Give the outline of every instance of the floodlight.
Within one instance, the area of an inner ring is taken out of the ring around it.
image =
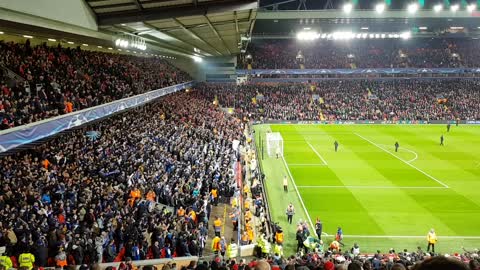
[[[374,38],[376,36],[373,34],[369,34],[369,38]]]
[[[472,12],[476,9],[476,5],[475,4],[471,4],[467,6],[467,10],[468,12]]]
[[[366,33],[362,33],[362,38],[365,38],[363,39],[367,38],[368,34]]]
[[[380,14],[383,13],[384,9],[385,11],[385,4],[381,3],[380,3],[376,5],[375,8],[376,12]]]
[[[419,7],[418,8],[418,4],[414,3],[412,3],[408,5],[408,12],[412,14],[417,12]]]
[[[350,3],[346,3],[343,7],[343,11],[348,14],[352,12],[351,11],[353,10],[353,5]]]
[[[193,60],[198,63],[199,63],[203,61],[201,57],[196,56],[192,56]]]
[[[453,5],[450,7],[450,8],[452,12],[455,12],[459,10],[459,5],[457,4]]]
[[[403,39],[409,39],[411,37],[411,33],[409,32],[404,32],[400,34],[400,37]]]
[[[436,13],[440,12],[443,8],[444,7],[440,4],[438,4],[433,7],[433,8]]]
[[[386,34],[381,34],[381,38],[384,39],[386,36]]]
[[[356,36],[356,38],[361,38],[362,36],[362,34],[361,33],[357,33]]]

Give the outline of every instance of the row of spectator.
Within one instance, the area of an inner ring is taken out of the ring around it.
[[[468,39],[446,39],[438,38],[426,39],[399,40],[383,39],[346,41],[342,40],[320,40],[309,42],[293,40],[274,40],[252,43],[246,55],[251,55],[251,59],[247,59],[245,55],[238,57],[239,68],[247,68],[250,62],[253,69],[299,69],[301,63],[306,69],[361,68],[438,68],[479,67],[480,53],[478,49],[480,41]],[[298,56],[304,57],[300,60]]]
[[[63,266],[118,261],[128,257],[137,260],[149,258],[168,258],[175,256],[201,255],[207,238],[213,191],[221,198],[229,198],[237,190],[232,164],[236,159],[231,142],[236,139],[243,141],[242,128],[243,124],[237,119],[220,110],[198,92],[191,91],[169,95],[149,105],[126,112],[54,139],[35,148],[0,158],[0,247],[6,246],[7,255],[17,259],[20,254],[31,252],[35,259],[35,266]],[[86,136],[86,131],[95,131],[98,135],[91,139]]]
[[[24,44],[0,41],[0,64],[24,78],[24,82],[9,81],[7,77],[0,73],[0,120],[3,129],[21,125],[94,106],[189,80],[189,76],[162,59],[142,57],[100,52],[86,51],[76,48],[50,47],[45,44],[33,46],[28,41]]]
[[[459,79],[443,80],[438,80],[395,80],[385,81],[363,80],[340,80],[324,81],[313,84],[247,84],[238,86],[231,84],[205,84],[200,87],[206,96],[213,100],[216,96],[220,105],[224,107],[234,107],[238,117],[258,120],[323,120],[367,120],[476,120],[480,119],[480,80],[463,80]]]

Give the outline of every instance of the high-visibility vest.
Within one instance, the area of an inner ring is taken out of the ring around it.
[[[278,244],[283,244],[284,238],[283,232],[277,232],[275,237],[277,245]]]
[[[217,190],[216,189],[212,189],[211,193],[212,193],[213,198],[217,198],[218,196]]]
[[[185,210],[183,209],[179,209],[177,210],[177,214],[179,217],[183,217],[185,214]]]
[[[428,233],[428,236],[427,237],[428,243],[433,244],[435,244],[437,242],[437,238],[435,233]]]
[[[227,257],[231,259],[236,257],[238,252],[238,246],[234,243],[232,243],[228,245],[227,250]]]
[[[222,223],[221,220],[218,219],[214,221],[214,228],[216,232],[220,232],[221,230]]]
[[[33,254],[29,253],[21,253],[19,257],[19,263],[20,267],[27,267],[28,269],[32,269],[33,267],[33,263],[35,262],[35,258]]]
[[[13,267],[13,264],[10,258],[10,257],[3,255],[4,256],[0,256],[0,265],[6,268],[7,270]]]
[[[212,241],[212,251],[219,251],[220,249],[220,239],[219,237],[215,237]]]

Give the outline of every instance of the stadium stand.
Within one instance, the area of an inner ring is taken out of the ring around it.
[[[238,120],[227,115],[196,94],[186,92],[169,96],[148,106],[122,114],[63,136],[34,149],[1,159],[2,190],[0,198],[1,206],[2,229],[1,246],[6,246],[7,254],[15,257],[30,250],[35,256],[37,266],[59,266],[60,257],[65,257],[68,265],[87,263],[120,261],[127,257],[137,260],[151,258],[165,258],[198,255],[206,243],[200,244],[208,229],[210,210],[209,192],[212,187],[218,187],[219,196],[229,198],[235,186],[231,164],[235,159],[231,145],[233,139],[241,139],[241,126]],[[88,130],[99,131],[99,139],[89,142],[84,133]],[[171,207],[158,207],[157,202]]]
[[[64,48],[60,46],[52,47],[45,45],[30,46],[29,40],[24,44],[9,42],[0,42],[0,63],[25,79],[25,83],[17,82],[7,83],[7,79],[4,75],[1,81],[0,111],[1,129],[22,125],[90,107],[171,85],[190,80],[189,75],[173,66],[164,59],[139,57],[117,54],[86,51],[79,49]]]
[[[248,53],[252,56],[252,69],[301,69],[300,64],[304,62],[304,68],[311,69],[332,69],[337,68],[341,69],[364,68],[438,68],[477,67],[480,57],[477,49],[479,44],[479,40],[449,39],[434,39],[424,38],[413,41],[385,40],[369,40],[356,43],[336,41],[318,40],[314,42],[299,42],[295,40],[270,40],[266,42],[256,42],[252,43]],[[248,64],[245,58],[239,56],[239,68],[247,68]],[[296,60],[299,54],[304,57],[302,62]]]
[[[216,96],[220,104],[225,107],[235,107],[236,113],[242,118],[247,118],[253,120],[415,120],[454,120],[458,118],[464,120],[475,120],[480,119],[479,109],[480,99],[480,83],[476,80],[464,80],[460,79],[444,80],[405,80],[400,79],[387,81],[365,80],[339,80],[323,81],[313,84],[246,84],[238,86],[231,84],[220,84],[199,86],[205,94],[212,99]]]

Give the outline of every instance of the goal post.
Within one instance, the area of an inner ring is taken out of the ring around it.
[[[283,143],[283,139],[280,133],[278,132],[275,132],[271,133],[266,133],[267,153],[269,157],[276,157],[276,155],[283,156],[284,149],[282,148],[284,147]]]

